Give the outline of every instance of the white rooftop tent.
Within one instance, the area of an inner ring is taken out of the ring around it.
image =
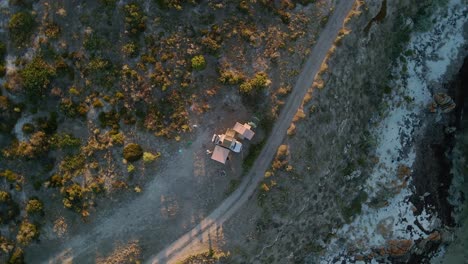
[[[242,124],[238,122],[237,121],[233,129],[243,138],[250,140],[252,139],[255,133],[251,130],[251,126],[248,124]]]

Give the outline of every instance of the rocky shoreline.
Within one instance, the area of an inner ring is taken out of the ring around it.
[[[395,78],[391,85],[393,89],[385,99],[388,109],[373,133],[378,137],[378,145],[376,151],[377,163],[362,189],[369,194],[369,202],[363,205],[363,212],[351,222],[336,232],[337,237],[328,248],[329,255],[321,261],[390,261],[394,263],[428,263],[433,256],[441,252],[440,248],[451,240],[456,223],[453,217],[454,207],[449,201],[452,178],[451,170],[452,164],[451,153],[455,145],[455,138],[463,102],[462,98],[463,84],[458,80],[463,73],[456,74],[466,54],[466,43],[463,28],[467,27],[464,17],[466,10],[457,8],[459,1],[450,1],[447,6],[434,11],[430,18],[436,23],[427,30],[415,30],[407,46],[398,59],[398,64],[391,72]],[[447,94],[450,102],[453,98],[458,106],[456,111],[446,111],[441,107],[433,110],[434,96],[439,93]],[[347,252],[337,253],[344,239],[348,240]],[[413,20],[406,23],[414,28]],[[451,82],[447,81],[456,78]]]
[[[462,114],[468,110],[465,103],[468,92],[466,94],[468,70],[468,57],[465,57],[463,65],[453,80],[443,85],[447,90],[447,94],[455,99],[457,106],[456,110],[444,116],[440,122],[435,122],[431,125],[427,127],[423,137],[417,145],[417,157],[414,165],[413,178],[414,194],[411,198],[411,201],[419,211],[425,208],[432,208],[432,213],[435,213],[441,221],[441,226],[436,230],[426,230],[432,232],[428,239],[420,240],[410,252],[406,258],[406,262],[411,263],[428,263],[434,255],[440,250],[440,246],[452,242],[452,236],[454,229],[458,224],[454,218],[454,205],[449,202],[450,192],[453,176],[452,172],[453,150],[456,143],[456,139],[455,135],[458,133],[467,133],[466,128],[462,127],[462,119],[467,118]]]

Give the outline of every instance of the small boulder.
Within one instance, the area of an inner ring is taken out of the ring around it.
[[[434,100],[440,108],[441,109],[443,113],[448,113],[455,109],[456,105],[451,97],[444,93],[438,93],[433,96]]]
[[[385,218],[383,219],[377,224],[376,231],[378,234],[382,235],[383,238],[388,239],[393,235],[393,232],[392,227],[394,223],[394,218],[390,216],[390,217]]]
[[[130,143],[124,147],[123,153],[124,159],[130,162],[136,161],[140,159],[143,155],[143,150],[140,145],[134,143]]]
[[[387,244],[387,253],[391,256],[396,257],[400,257],[406,255],[410,250],[414,243],[410,240],[389,240]]]

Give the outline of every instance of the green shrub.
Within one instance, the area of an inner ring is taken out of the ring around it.
[[[44,117],[38,118],[36,122],[37,124],[37,128],[42,131],[49,135],[54,133],[57,129],[57,122],[58,114],[55,112],[51,112],[48,118]]]
[[[136,37],[146,29],[146,22],[147,18],[145,14],[141,8],[137,3],[129,3],[131,4],[126,4],[124,7],[125,21],[125,25],[128,32],[131,36]]]
[[[111,44],[104,38],[98,34],[97,33],[93,33],[86,36],[83,42],[83,46],[86,50],[92,54],[96,54],[99,53],[104,50],[111,47]]]
[[[84,155],[82,154],[77,154],[79,155],[66,156],[61,163],[60,166],[61,169],[67,171],[71,172],[72,171],[78,171],[82,169],[84,167],[86,159]]]
[[[240,85],[240,91],[241,93],[251,95],[256,93],[264,89],[269,85],[270,81],[267,74],[263,72],[259,72],[251,79],[245,82]]]
[[[34,198],[29,200],[26,206],[26,209],[27,213],[39,213],[43,211],[43,203],[39,200],[36,198]]]
[[[101,108],[105,105],[103,103],[100,99],[96,98],[97,99],[94,99],[92,104],[94,108]]]
[[[124,147],[123,154],[124,158],[128,161],[131,162],[139,160],[143,155],[143,150],[140,145],[134,143],[130,143]]]
[[[6,50],[7,52],[6,45],[2,42],[0,42],[0,61],[4,61],[3,60],[6,55]]]
[[[135,170],[135,166],[133,164],[129,164],[127,168],[127,172],[129,173],[133,173]]]
[[[22,131],[27,134],[30,134],[34,132],[35,128],[33,124],[29,123],[25,123],[22,127]]]
[[[99,2],[105,6],[110,8],[114,8],[116,4],[117,0],[99,0]]]
[[[83,188],[79,185],[75,183],[66,188],[65,191],[66,197],[65,199],[69,201],[72,204],[78,204],[83,197]],[[68,206],[64,201],[64,205],[68,208],[70,208],[70,206]]]
[[[225,192],[225,195],[229,195],[230,194],[236,190],[240,183],[240,180],[238,179],[231,179],[227,188]]]
[[[54,39],[58,37],[61,31],[61,30],[58,24],[54,23],[50,23],[46,25],[45,30],[45,35],[49,38]]]
[[[243,161],[243,165],[242,163],[243,169],[243,174],[246,174],[250,169],[253,165],[254,162],[260,153],[263,148],[264,144],[265,144],[266,140],[262,140],[262,141],[256,144],[251,145],[248,152]]]
[[[66,116],[71,118],[84,117],[86,116],[89,109],[89,108],[85,102],[77,103],[76,103],[72,100],[69,98],[63,98],[60,103],[59,106],[60,109]]]
[[[17,6],[26,9],[31,9],[33,4],[33,2],[37,2],[37,0],[8,0],[8,2],[10,6]]]
[[[10,194],[8,192],[4,191],[0,191],[0,202],[3,203],[8,202],[11,198]]]
[[[182,4],[183,0],[156,0],[156,1],[161,8],[169,8],[178,10],[182,10]]]
[[[138,45],[136,43],[132,42],[130,43],[126,43],[128,44],[123,45],[121,50],[126,56],[131,57],[136,57],[138,55],[139,49]]]
[[[8,28],[10,33],[10,37],[16,45],[22,45],[26,43],[29,43],[29,39],[34,31],[35,23],[33,15],[29,12],[18,12],[11,16],[10,20],[8,24]]]
[[[112,144],[113,143],[117,145],[123,145],[125,138],[124,134],[120,132],[120,133],[115,134],[111,135]]]
[[[4,177],[7,181],[12,183],[17,181],[16,180],[20,177],[16,173],[10,170],[6,170],[0,173],[0,177]]]
[[[75,137],[71,134],[65,133],[59,133],[61,134],[55,133],[57,134],[52,135],[49,141],[52,147],[55,148],[61,149],[68,148],[75,148],[80,146],[81,145],[81,141],[80,139]]]
[[[238,84],[244,81],[245,79],[244,75],[243,74],[236,71],[230,70],[221,70],[220,73],[219,81],[224,84],[229,84],[231,85]]]
[[[144,152],[143,155],[143,161],[146,163],[150,163],[160,157],[161,154],[159,152],[155,155],[149,152]]]
[[[206,37],[202,39],[202,43],[207,50],[211,53],[216,53],[220,48],[221,47],[213,38],[209,37]]]
[[[108,112],[101,112],[98,116],[98,118],[102,127],[110,127],[119,126],[120,116],[118,112],[114,110],[112,110]]]
[[[367,201],[368,195],[365,191],[361,191],[351,202],[349,206],[342,208],[342,215],[344,219],[347,223],[351,222],[354,216],[360,214],[362,209],[362,204]]]
[[[97,57],[91,59],[86,66],[85,71],[84,69],[85,76],[89,77],[92,83],[108,88],[112,87],[118,78],[118,66],[107,58]]]
[[[63,186],[63,182],[64,180],[62,176],[57,174],[54,174],[54,175],[50,177],[49,182],[50,183],[50,187],[61,187]]]
[[[11,255],[7,263],[8,264],[24,264],[24,257],[23,250],[20,248],[18,247],[17,246]]]
[[[41,154],[48,151],[49,146],[46,134],[42,131],[38,131],[33,134],[30,138],[29,142],[22,141],[20,142],[14,142],[10,148],[4,149],[3,154],[5,157],[18,158],[28,158],[30,159],[38,157]]]
[[[3,78],[6,74],[6,69],[7,71],[6,67],[3,62],[0,62],[0,78]]]
[[[35,225],[31,223],[27,220],[23,220],[19,228],[18,234],[17,234],[16,238],[18,242],[26,246],[28,244],[39,236],[39,231],[36,225]]]
[[[56,73],[55,69],[44,61],[41,57],[35,57],[31,62],[26,65],[24,69],[20,71],[20,75],[22,79],[24,88],[30,96],[36,96],[44,94],[45,91],[50,83],[52,78],[55,77]]]
[[[15,219],[18,215],[20,211],[18,206],[14,201],[9,193],[5,191],[0,191],[0,224],[6,224]]]
[[[205,59],[203,55],[200,55],[196,56],[191,59],[192,69],[197,70],[202,70],[206,68],[206,63]]]

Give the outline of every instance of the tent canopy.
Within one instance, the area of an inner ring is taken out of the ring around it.
[[[212,154],[211,159],[212,159],[221,163],[225,164],[229,154],[230,150],[220,146],[216,145]]]

